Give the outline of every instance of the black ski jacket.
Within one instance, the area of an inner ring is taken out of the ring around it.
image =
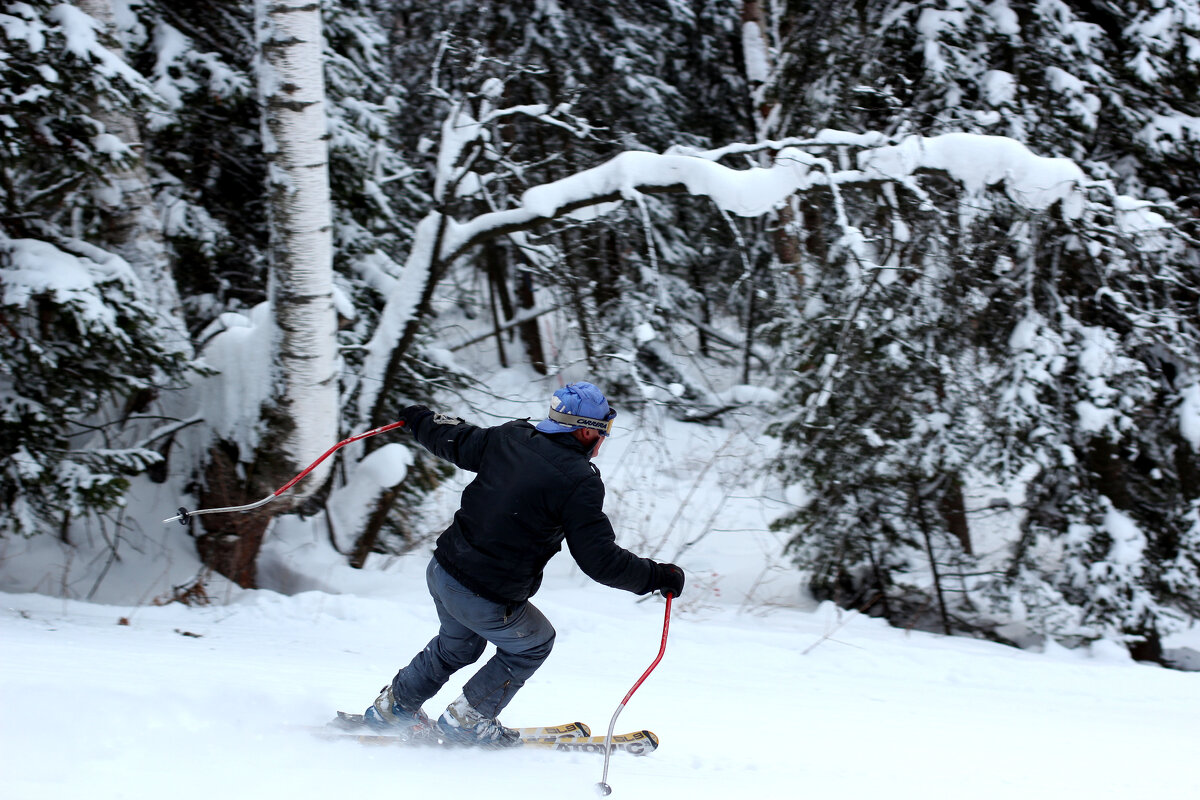
[[[604,489],[600,474],[591,462],[585,447],[569,434],[544,434],[527,421],[519,420],[484,429],[416,405],[404,411],[406,427],[421,445],[442,459],[478,474],[462,493],[460,507],[449,526],[437,540],[434,555],[443,568],[469,589],[498,603],[517,604],[537,593],[547,561],[560,550],[564,537],[574,559],[588,576],[602,584],[644,595],[653,589],[654,561],[638,557],[617,545],[612,525],[603,511]]]

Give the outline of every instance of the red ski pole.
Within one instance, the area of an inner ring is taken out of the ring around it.
[[[665,592],[666,603],[661,645],[656,658],[627,693],[617,708],[610,722],[605,741],[605,754],[602,779],[596,786],[597,792],[602,796],[607,796],[611,794],[612,790],[607,781],[612,741],[615,725],[618,717],[632,696],[661,661],[665,653],[667,642],[673,594]]]
[[[162,520],[166,523],[178,520],[181,524],[186,526],[189,517],[210,514],[243,511],[249,511],[262,506],[286,492],[307,475],[335,451],[346,445],[393,429],[404,425],[404,421],[400,420],[348,438],[333,446],[301,472],[284,485],[271,494],[256,502],[240,506],[208,509],[201,509],[189,512],[186,508],[180,506],[178,515]]]

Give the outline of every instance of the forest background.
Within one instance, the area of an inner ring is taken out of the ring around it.
[[[1018,643],[1120,641],[1136,658],[1168,662],[1162,639],[1200,619],[1200,269],[1197,246],[1200,205],[1200,4],[1185,1],[808,3],[659,0],[644,2],[202,2],[89,0],[3,3],[0,23],[0,588],[93,599],[115,569],[185,541],[199,572],[139,596],[202,602],[219,582],[258,586],[261,543],[282,515],[308,521],[352,566],[424,546],[444,522],[430,501],[451,473],[392,434],[341,449],[292,491],[251,514],[199,516],[168,528],[143,511],[165,495],[190,508],[236,506],[268,496],[339,440],[392,421],[400,408],[422,401],[485,424],[512,398],[513,372],[539,388],[586,377],[604,387],[630,427],[663,428],[664,420],[748,435],[739,491],[760,493],[783,544],[772,556],[804,595],[912,626]],[[72,566],[48,582],[46,561]]]

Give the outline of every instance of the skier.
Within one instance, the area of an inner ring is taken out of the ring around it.
[[[685,580],[681,567],[638,557],[617,545],[612,525],[602,509],[604,489],[598,470],[590,463],[611,431],[615,414],[600,389],[583,381],[554,391],[548,416],[535,426],[523,419],[484,429],[416,405],[401,412],[407,430],[430,452],[478,475],[462,492],[459,511],[439,538],[425,575],[440,623],[438,634],[384,688],[364,716],[373,727],[404,727],[419,736],[437,733],[448,741],[503,747],[520,744],[519,734],[497,721],[501,711],[550,654],[556,633],[550,622],[529,600],[540,587],[544,567],[565,541],[574,559],[588,576],[603,584],[642,595],[657,590],[679,597]],[[497,647],[494,656],[465,683],[462,693],[433,724],[422,709],[423,702],[436,694],[456,671],[479,660],[488,641]]]

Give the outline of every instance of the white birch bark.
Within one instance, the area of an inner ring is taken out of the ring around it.
[[[307,466],[337,441],[337,380],[336,317],[333,299],[332,234],[320,5],[314,0],[255,0],[256,28],[259,51],[258,81],[263,113],[262,133],[269,164],[270,267],[269,296],[276,330],[274,336],[276,398],[269,424],[283,428],[282,456],[299,467]],[[298,501],[323,483],[330,467],[328,460],[301,483],[291,499]]]

